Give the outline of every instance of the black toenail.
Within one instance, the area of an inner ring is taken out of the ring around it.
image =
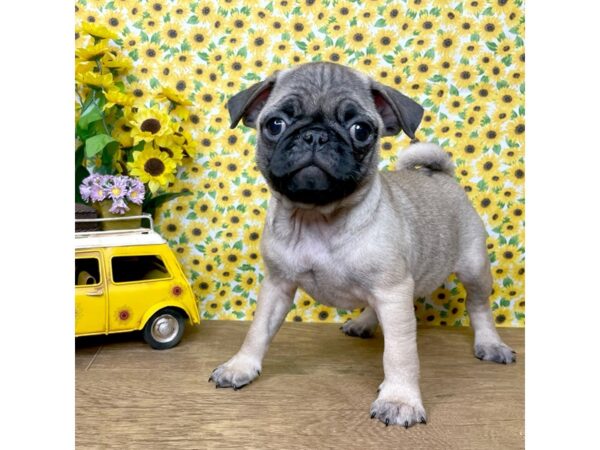
[[[375,411],[374,413],[373,411],[371,414],[371,419],[373,419],[376,415]]]
[[[420,423],[425,424],[427,423],[425,418],[423,417],[420,418]]]
[[[390,419],[386,418],[385,422],[386,428],[389,424],[389,420]]]
[[[409,425],[407,420],[406,422],[405,420],[405,424],[404,422],[405,429],[407,429]]]

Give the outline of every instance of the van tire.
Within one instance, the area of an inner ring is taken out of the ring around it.
[[[143,333],[145,342],[154,349],[161,350],[172,348],[179,343],[183,335],[185,327],[185,319],[183,313],[173,308],[165,308],[156,312],[147,322],[144,328]]]

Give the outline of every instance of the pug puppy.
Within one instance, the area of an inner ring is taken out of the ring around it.
[[[233,96],[227,103],[233,129],[240,121],[257,130],[256,162],[272,193],[260,247],[266,268],[254,319],[239,352],[214,370],[209,380],[219,387],[242,388],[261,374],[261,364],[270,343],[290,309],[298,286],[322,304],[345,309],[365,308],[359,317],[344,324],[343,331],[350,336],[371,337],[379,322],[385,341],[383,357],[384,378],[369,413],[386,424],[410,425],[427,422],[419,385],[419,365],[413,297],[429,294],[455,272],[467,290],[467,308],[474,333],[474,351],[476,358],[502,363],[515,362],[514,352],[502,342],[495,328],[489,302],[492,285],[484,225],[454,177],[451,158],[438,146],[426,143],[413,143],[400,157],[397,171],[378,172],[380,138],[404,132],[413,139],[423,114],[422,107],[398,91],[348,67],[319,61],[284,70]]]

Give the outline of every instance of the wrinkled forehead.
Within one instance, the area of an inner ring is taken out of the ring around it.
[[[369,112],[376,113],[370,90],[370,81],[365,75],[342,66],[331,64],[308,64],[295,69],[288,70],[280,73],[265,110],[282,109],[289,115],[294,115],[300,113],[310,115],[321,113],[327,116],[335,116],[342,103],[353,103]],[[289,114],[294,109],[294,114]]]

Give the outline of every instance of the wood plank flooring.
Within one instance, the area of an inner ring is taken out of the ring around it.
[[[383,338],[379,329],[374,339],[352,338],[344,335],[336,324],[285,323],[273,342],[263,364],[262,375],[243,390],[217,389],[207,381],[213,369],[237,351],[251,322],[204,321],[198,326],[187,330],[180,345],[168,351],[155,351],[144,343],[139,333],[76,339],[76,445],[78,449],[107,448],[130,449],[306,449],[352,448],[369,449],[524,449],[524,329],[499,329],[501,336],[517,353],[517,364],[503,365],[476,360],[472,353],[472,331],[466,328],[419,328],[418,342],[421,365],[421,388],[429,423],[408,428],[388,426],[369,418],[369,409],[383,376],[382,363]]]

